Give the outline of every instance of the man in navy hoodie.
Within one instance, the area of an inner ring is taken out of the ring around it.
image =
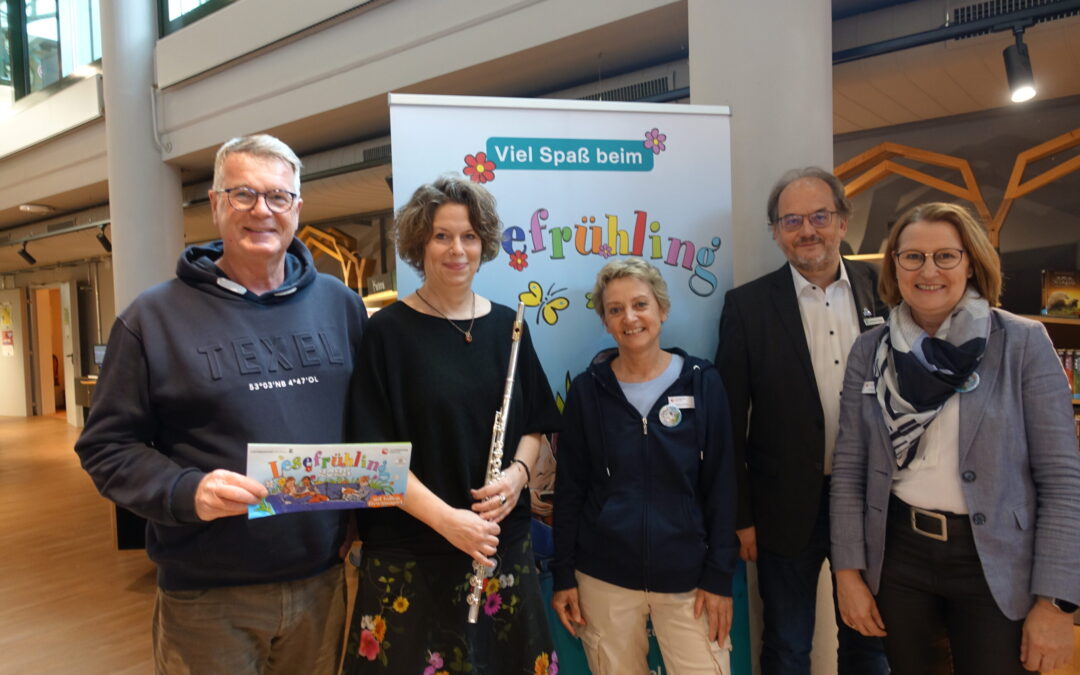
[[[299,196],[300,161],[290,148],[274,137],[259,135],[231,140],[219,149],[209,199],[222,240],[188,248],[179,259],[176,278],[143,292],[116,318],[87,424],[75,450],[103,496],[147,519],[147,552],[158,567],[158,591],[153,620],[154,655],[157,673],[336,673],[340,654],[345,608],[340,548],[346,532],[340,510],[247,520],[247,507],[267,495],[263,485],[245,476],[247,443],[339,443],[345,439],[347,390],[366,314],[360,297],[337,280],[316,271],[309,251],[294,237],[303,200]]]

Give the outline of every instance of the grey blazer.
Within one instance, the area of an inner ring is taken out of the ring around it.
[[[978,372],[982,381],[974,391],[960,395],[959,471],[980,561],[994,599],[1005,615],[1013,620],[1023,620],[1037,596],[1055,597],[1080,605],[1080,461],[1068,383],[1053,347],[1042,324],[994,309],[988,343]],[[831,483],[831,547],[833,569],[859,569],[873,594],[878,592],[885,547],[886,517],[896,463],[876,395],[863,393],[863,383],[872,380],[873,357],[885,326],[860,335],[851,350],[845,375],[839,431]]]

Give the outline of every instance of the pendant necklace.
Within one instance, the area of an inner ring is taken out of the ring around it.
[[[414,292],[422,302],[445,319],[459,332],[463,335],[466,343],[471,343],[473,339],[471,332],[473,328],[476,316],[475,313],[475,301],[476,295],[474,291],[472,294],[472,305],[471,316],[468,329],[463,329],[453,320],[432,304],[420,293],[419,288]]]

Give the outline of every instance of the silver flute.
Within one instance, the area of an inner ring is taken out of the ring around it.
[[[502,465],[505,429],[508,421],[523,323],[524,302],[519,302],[512,330],[512,343],[507,374],[501,408],[496,411],[485,477],[485,485],[490,485],[500,481],[503,476]],[[469,606],[468,621],[472,625],[477,622],[482,593],[487,579],[491,574],[493,569],[474,561],[472,565],[473,573],[470,579],[471,590],[466,600]]]

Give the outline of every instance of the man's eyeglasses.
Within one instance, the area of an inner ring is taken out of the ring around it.
[[[225,193],[230,204],[237,211],[246,212],[254,209],[261,195],[268,209],[275,213],[284,213],[292,207],[297,194],[286,190],[278,189],[261,192],[256,191],[248,187],[236,187],[214,191],[218,193]]]
[[[929,254],[915,250],[908,250],[896,252],[895,257],[898,265],[906,271],[916,271],[922,268],[928,257],[932,258],[937,268],[943,270],[949,270],[957,267],[963,259],[964,250],[953,248],[943,248]]]
[[[824,228],[830,225],[837,211],[821,209],[812,213],[806,214],[787,214],[780,216],[776,222],[776,225],[786,232],[793,232],[802,228],[804,220],[809,220],[810,224],[816,229]]]

